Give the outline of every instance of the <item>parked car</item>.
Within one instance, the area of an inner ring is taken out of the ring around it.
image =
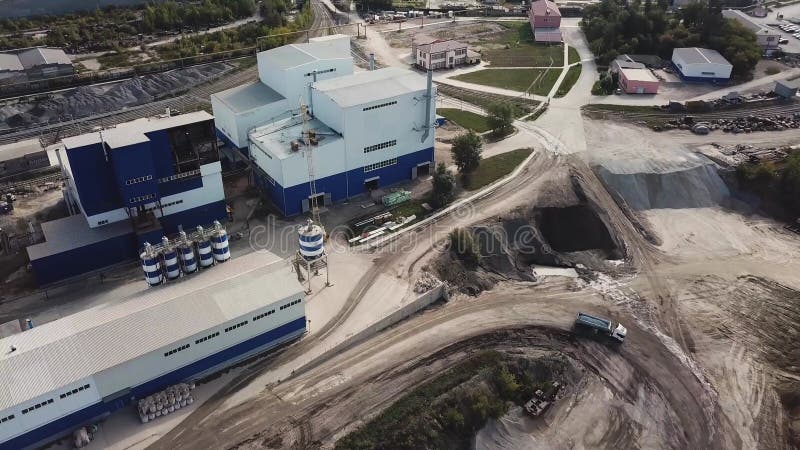
[[[786,38],[783,38],[779,39],[779,44],[781,45],[785,44],[788,44],[789,40]]]

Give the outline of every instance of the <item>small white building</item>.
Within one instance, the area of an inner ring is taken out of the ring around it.
[[[727,82],[730,78],[732,70],[732,66],[720,53],[715,50],[692,47],[690,48],[676,48],[673,50],[672,61],[682,79],[690,81],[702,81]]]
[[[429,70],[433,70],[447,68],[453,68],[459,65],[476,63],[480,60],[478,54],[468,49],[468,44],[453,40],[444,40],[426,37],[422,37],[415,40],[412,44],[412,52],[415,56],[415,63],[418,68]]]
[[[752,18],[740,10],[727,9],[722,11],[723,17],[727,19],[734,20],[744,27],[754,32],[758,43],[764,52],[769,53],[779,47],[780,33],[764,27],[752,20]]]

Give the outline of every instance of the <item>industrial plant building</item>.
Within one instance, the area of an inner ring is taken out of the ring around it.
[[[754,32],[757,42],[765,54],[769,55],[778,49],[781,36],[778,32],[769,29],[762,26],[758,23],[754,21],[745,12],[738,10],[726,9],[722,11],[723,18],[734,20],[744,27]]]
[[[108,414],[180,382],[194,380],[302,335],[306,329],[304,292],[289,264],[267,253],[255,252],[163,286],[149,288],[141,281],[142,288],[120,298],[119,290],[100,305],[0,340],[0,450],[16,450],[40,446],[69,434],[76,428],[94,422]],[[150,419],[140,414],[142,422]]]
[[[672,62],[682,79],[689,81],[729,82],[732,70],[732,66],[720,53],[715,50],[691,47],[693,48],[674,48],[672,56]]]
[[[47,168],[58,164],[53,155],[47,151],[38,139],[30,139],[0,146],[0,178],[11,176],[35,170]]]
[[[61,48],[37,47],[35,48],[23,49],[0,53],[0,83],[10,83],[61,76],[72,75],[74,71],[73,63]]]
[[[164,236],[177,233],[181,228],[189,229],[223,219],[227,215],[213,117],[204,111],[189,114],[142,119],[119,125],[114,128],[63,139],[58,154],[66,179],[65,197],[72,216],[41,224],[45,242],[28,247],[27,251],[36,277],[40,285],[50,283],[137,257],[143,242],[158,243]]]
[[[339,201],[404,180],[410,180],[430,172],[434,159],[435,90],[430,79],[414,71],[396,68],[387,68],[355,73],[348,36],[336,35],[312,39],[309,43],[284,46],[257,54],[260,82],[211,95],[217,129],[222,139],[249,154],[259,183],[279,210],[287,217],[308,211],[312,193],[309,180],[315,179],[315,197],[320,206]],[[301,113],[301,105],[308,113]]]

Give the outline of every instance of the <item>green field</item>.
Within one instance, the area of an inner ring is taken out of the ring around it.
[[[487,158],[481,160],[480,164],[477,170],[469,175],[464,181],[464,188],[471,191],[481,188],[503,177],[510,173],[532,153],[533,149],[529,148],[522,148],[505,153]]]
[[[568,50],[568,64],[571,64],[576,63],[580,61],[580,56],[578,52],[574,47],[570,47]]]
[[[556,92],[555,97],[562,97],[566,95],[572,88],[579,78],[581,73],[582,67],[581,65],[575,65],[577,66],[570,67],[564,79],[559,87]]]
[[[473,130],[477,133],[482,133],[491,129],[489,125],[486,117],[472,112],[453,108],[439,108],[436,112],[440,115],[462,127]]]
[[[481,42],[485,44],[502,44],[505,48],[492,49],[488,48],[482,52],[482,59],[489,62],[491,66],[500,67],[546,67],[563,65],[563,45],[555,45],[538,44],[533,41],[533,35],[528,22],[516,24],[502,24],[509,29],[494,40]]]
[[[471,104],[486,109],[493,103],[504,103],[512,105],[514,117],[519,118],[533,111],[539,103],[538,101],[522,97],[513,97],[496,94],[492,94],[440,84],[437,87],[438,92],[442,94]]]
[[[462,81],[517,91],[520,92],[529,92],[538,95],[547,95],[560,75],[561,69],[485,69],[456,76],[454,79]]]

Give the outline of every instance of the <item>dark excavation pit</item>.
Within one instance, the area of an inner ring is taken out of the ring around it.
[[[562,208],[549,207],[537,209],[535,213],[535,221],[544,238],[553,250],[559,252],[572,252],[590,250],[602,250],[610,253],[616,250],[616,246],[606,226],[594,211],[588,205],[576,205]]]

